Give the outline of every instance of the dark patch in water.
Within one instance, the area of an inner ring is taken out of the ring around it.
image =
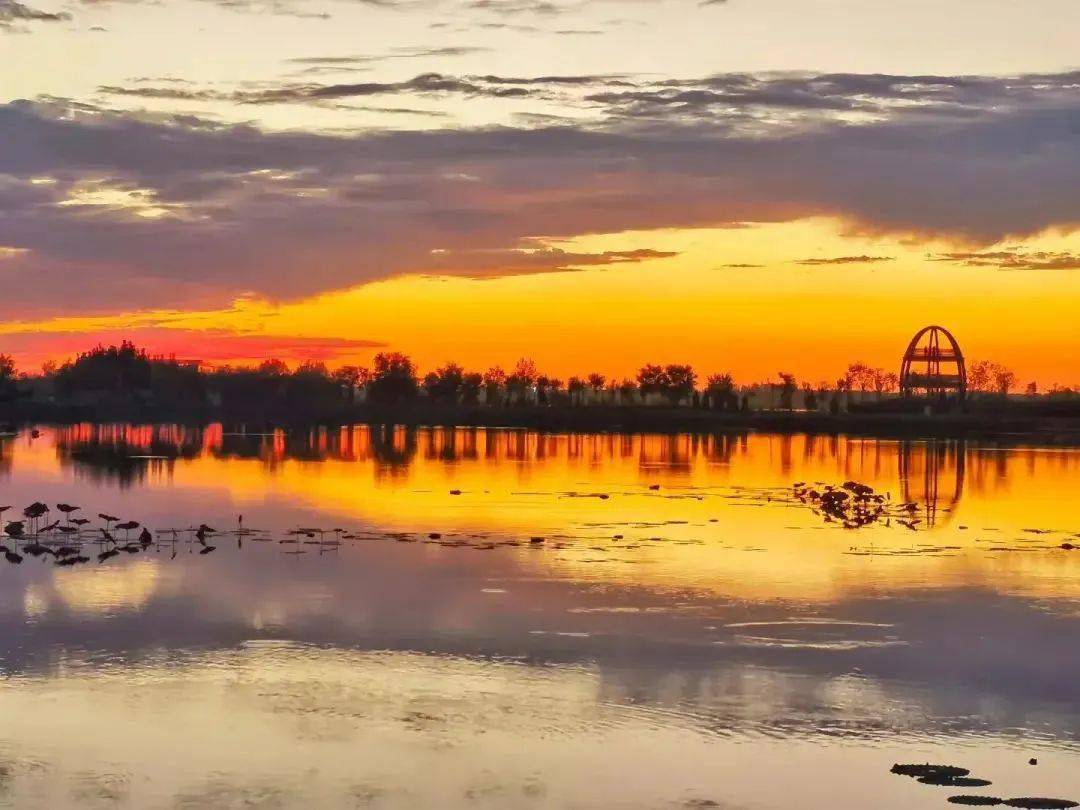
[[[986,787],[993,783],[989,780],[971,777],[957,777],[939,774],[932,774],[916,779],[919,783],[938,786],[961,787]]]
[[[1003,804],[1005,802],[1001,798],[989,796],[969,795],[950,796],[947,800],[949,803],[973,806],[994,806]]]
[[[965,777],[970,774],[970,770],[956,766],[933,764],[928,763],[922,764],[898,764],[892,765],[891,773],[917,778],[937,777],[942,778],[954,778]]]

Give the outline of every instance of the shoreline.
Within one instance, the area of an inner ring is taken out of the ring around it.
[[[405,427],[448,427],[525,429],[546,432],[633,433],[735,433],[753,431],[783,434],[852,435],[893,439],[975,439],[1060,446],[1080,446],[1080,417],[1023,413],[953,412],[935,414],[884,412],[853,412],[836,414],[800,411],[767,411],[737,412],[679,408],[629,406],[547,407],[534,406],[499,408],[412,403],[400,406],[356,405],[319,413],[229,413],[207,410],[173,410],[141,407],[100,409],[64,407],[28,408],[0,414],[7,426],[60,425],[84,423],[184,424],[197,425],[221,423],[254,429],[258,426],[294,428],[351,424],[398,425]]]

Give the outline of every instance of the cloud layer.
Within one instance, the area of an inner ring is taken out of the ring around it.
[[[15,0],[0,0],[0,34],[9,31],[19,30],[17,26],[22,23],[39,22],[58,22],[70,20],[72,16],[66,12],[55,13],[38,10]]]
[[[245,292],[286,299],[407,272],[485,276],[637,260],[632,257],[561,256],[537,251],[537,237],[557,238],[634,229],[709,226],[830,214],[868,231],[950,236],[977,244],[1080,223],[1080,73],[1005,78],[979,77],[735,74],[657,83],[623,76],[450,76],[428,73],[395,83],[293,84],[219,91],[228,104],[290,103],[372,96],[453,99],[457,105],[478,97],[522,105],[558,96],[581,116],[575,119],[522,118],[522,126],[454,127],[426,131],[276,132],[184,114],[146,114],[69,101],[16,101],[0,107],[0,270],[9,282],[0,307],[10,312],[111,311],[139,306],[216,305]],[[210,92],[184,85],[155,88],[134,84],[107,92],[170,99],[169,91],[193,94]]]

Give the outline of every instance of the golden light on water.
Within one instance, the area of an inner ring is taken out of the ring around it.
[[[508,552],[523,576],[543,575],[661,587],[684,587],[742,598],[790,598],[825,601],[882,589],[984,587],[1027,593],[1076,591],[1076,581],[1060,581],[1068,555],[1054,549],[1078,530],[1071,512],[1071,481],[1079,464],[1073,453],[1048,449],[982,447],[977,444],[749,434],[706,436],[543,435],[522,431],[351,427],[241,436],[212,427],[207,430],[80,426],[56,432],[62,459],[75,448],[119,446],[136,456],[184,448],[179,458],[148,458],[133,467],[151,488],[148,498],[128,508],[166,511],[157,528],[193,525],[204,518],[228,528],[243,514],[246,526],[274,531],[298,525],[411,534],[421,540],[431,533],[481,544],[491,538],[523,543]],[[790,486],[797,481],[839,484],[852,479],[867,484],[895,501],[917,503],[917,532],[895,524],[848,532],[790,501]],[[157,567],[146,567],[116,579],[57,575],[58,591],[82,610],[145,601],[157,585]],[[46,440],[19,449],[18,466],[56,484],[93,467],[84,462],[59,465]],[[417,543],[416,555],[432,566],[455,551]],[[530,548],[527,539],[545,537],[543,548]]]
[[[68,610],[83,614],[103,614],[123,610],[137,611],[145,607],[152,598],[159,594],[162,577],[159,562],[150,560],[138,560],[125,567],[60,570],[53,572],[52,586],[59,603]]]

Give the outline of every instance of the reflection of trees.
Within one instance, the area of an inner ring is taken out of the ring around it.
[[[938,520],[939,511],[944,515],[942,522],[947,523],[962,496],[964,487],[967,451],[966,442],[962,440],[949,440],[933,439],[919,442],[901,441],[898,455],[901,496],[905,502],[919,504],[926,526],[935,526]]]
[[[744,439],[746,434],[714,434],[702,438],[700,451],[705,458],[712,462],[726,465],[730,463],[737,448],[745,449]]]
[[[640,443],[639,465],[643,467],[654,466],[662,466],[667,469],[679,471],[689,471],[694,453],[694,445],[689,434],[641,436]]]
[[[372,455],[378,464],[380,472],[388,472],[395,475],[403,473],[416,455],[417,449],[417,429],[388,425],[373,426],[370,431]]]
[[[0,438],[0,477],[9,478],[13,470],[14,436],[4,436]]]
[[[73,465],[77,471],[95,481],[110,481],[126,487],[151,477],[156,478],[170,475],[177,458],[196,459],[203,451],[203,438],[201,429],[172,425],[80,424],[59,428],[56,433],[55,448],[60,465]]]

